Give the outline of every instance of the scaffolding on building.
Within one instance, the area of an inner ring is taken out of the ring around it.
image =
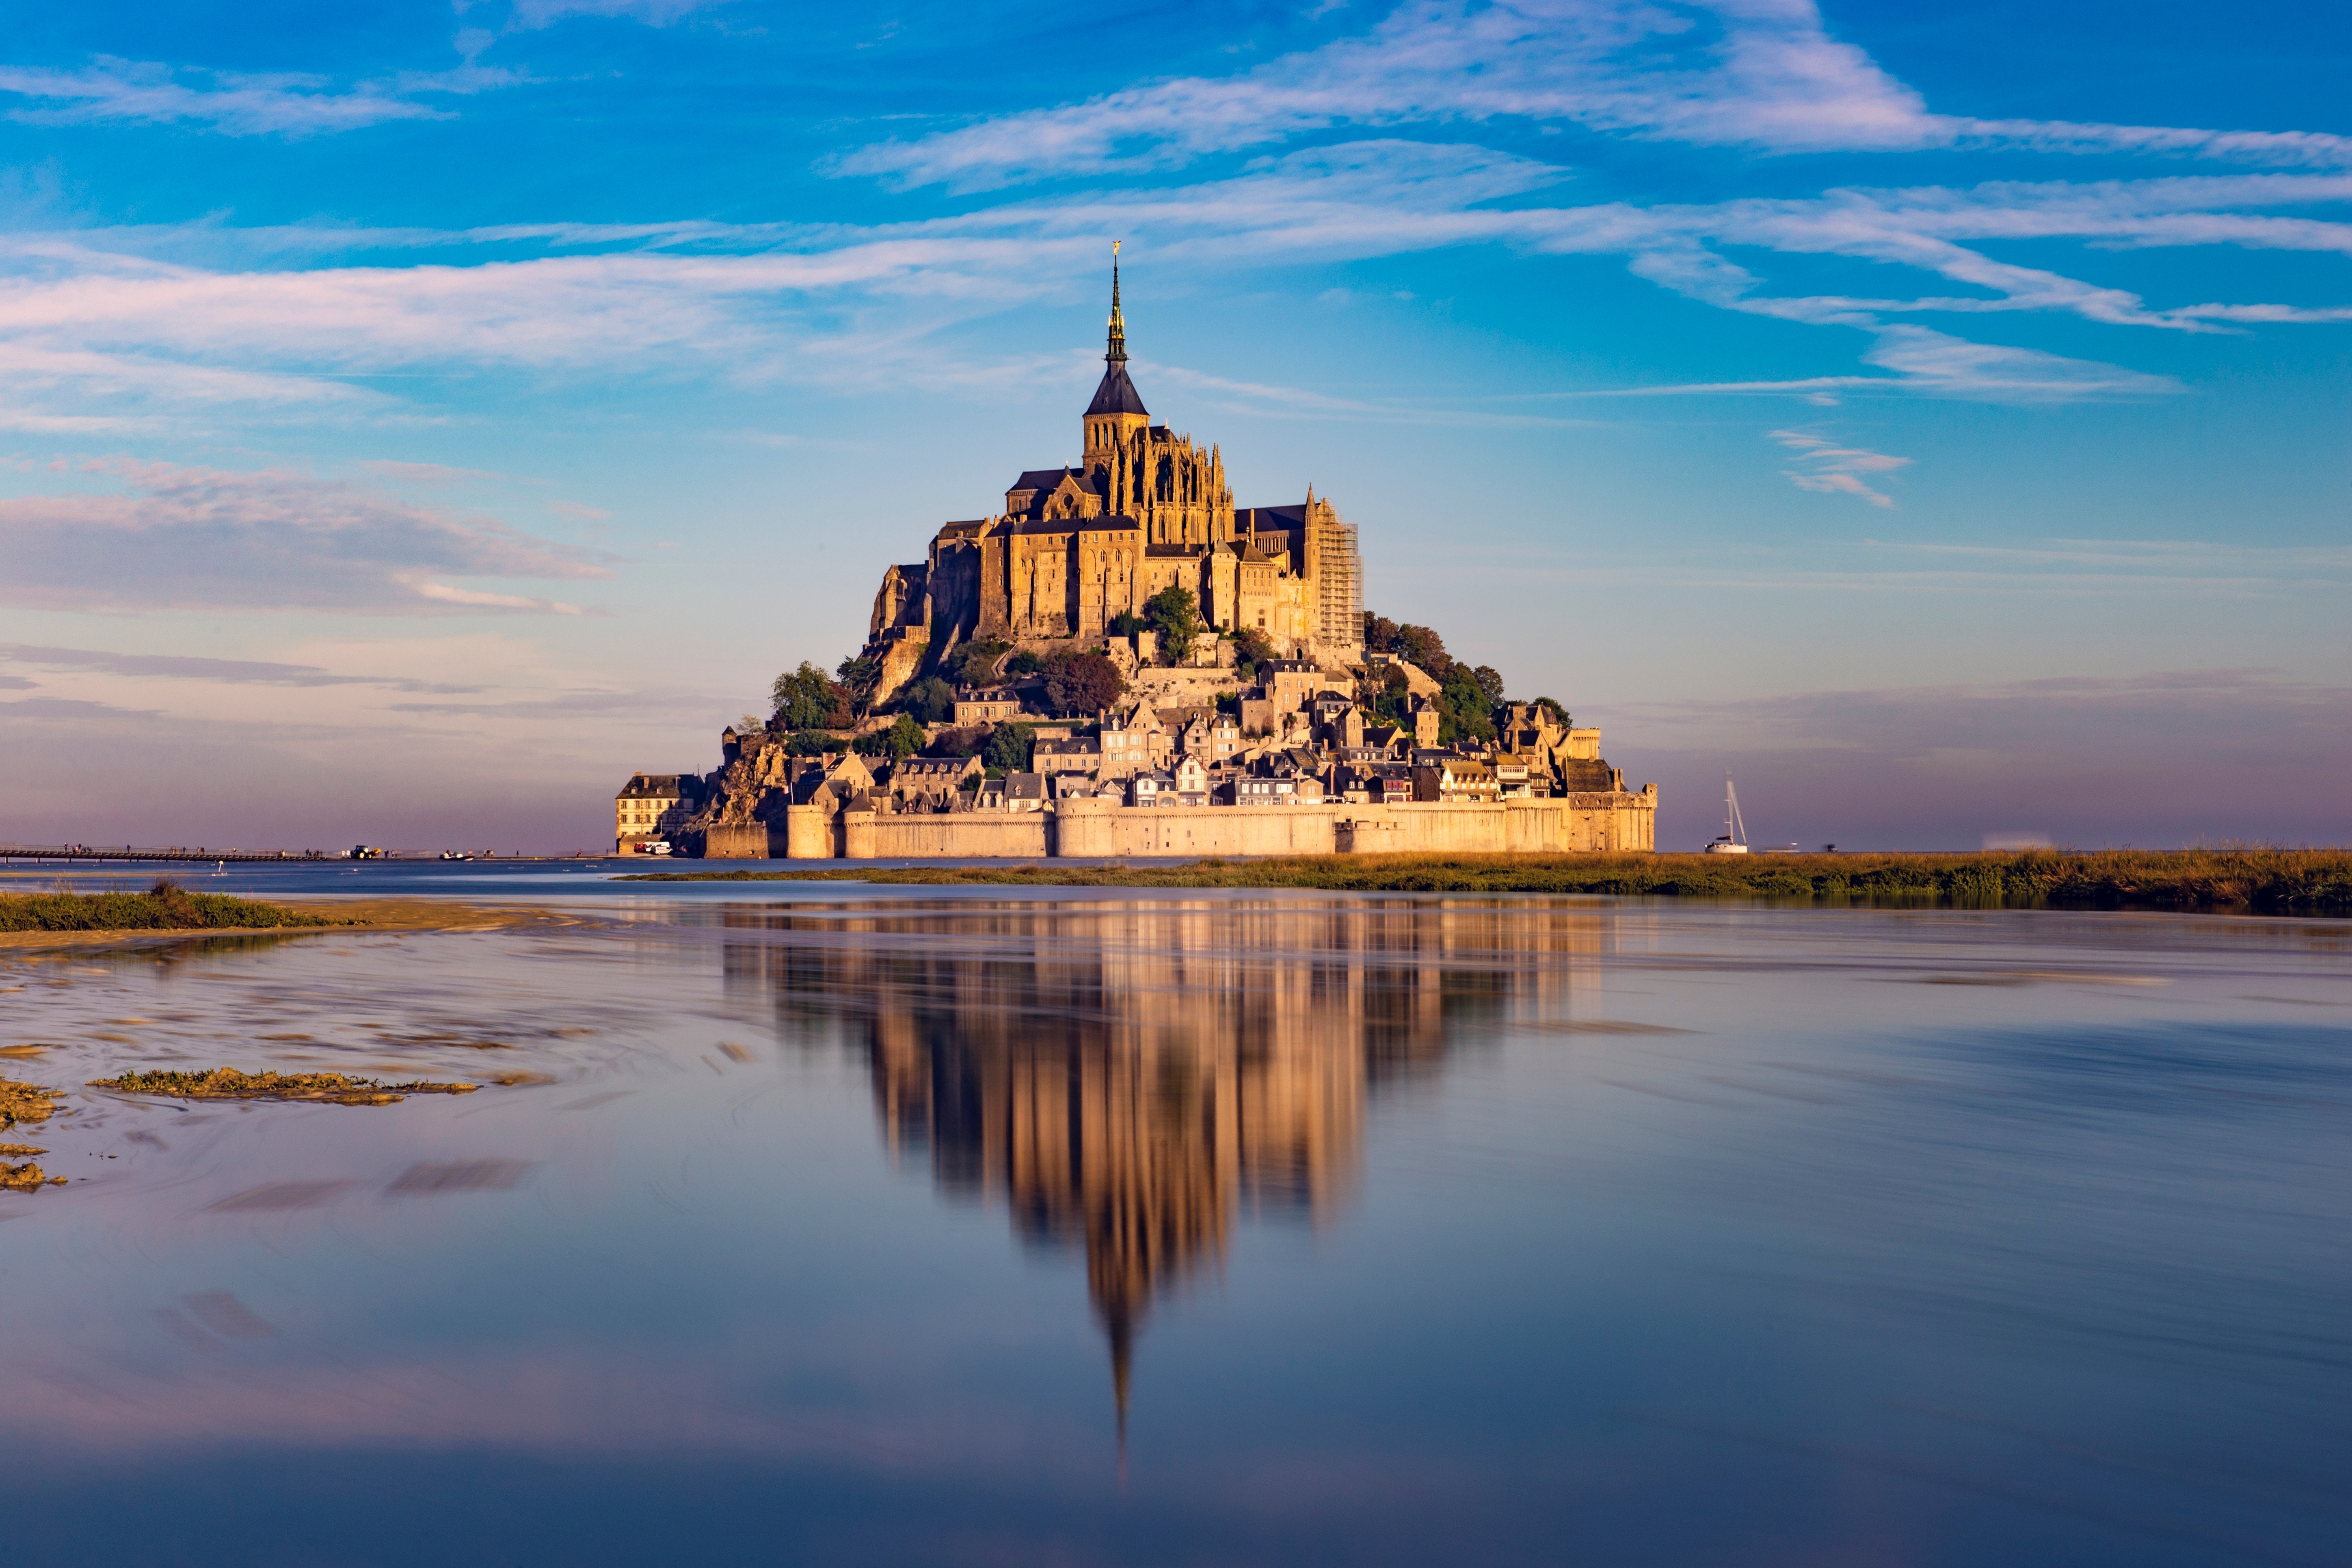
[[[1317,527],[1317,557],[1314,566],[1318,598],[1317,640],[1325,650],[1352,658],[1360,652],[1362,638],[1362,605],[1361,564],[1356,528],[1333,515]]]

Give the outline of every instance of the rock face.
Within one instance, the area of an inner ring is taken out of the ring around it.
[[[786,751],[787,735],[759,730],[744,735],[730,729],[721,738],[727,759],[721,768],[706,778],[701,807],[677,834],[681,848],[689,855],[708,854],[717,836],[763,826],[783,842],[789,809],[796,805],[818,805],[832,815],[875,788],[875,773],[867,759],[852,752],[817,756],[793,756]]]

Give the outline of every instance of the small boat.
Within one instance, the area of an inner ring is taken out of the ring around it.
[[[474,858],[470,853],[452,850],[441,852],[439,858],[444,861],[469,861]]]
[[[1747,854],[1750,852],[1730,774],[1726,773],[1726,833],[1706,846],[1705,852],[1714,854]]]

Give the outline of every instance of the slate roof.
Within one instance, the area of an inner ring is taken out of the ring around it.
[[[1108,414],[1148,416],[1148,411],[1128,374],[1124,363],[1116,361],[1109,364],[1086,413],[1088,416]]]
[[[616,796],[616,800],[687,796],[698,794],[702,780],[697,775],[667,775],[640,773],[633,776],[630,782]]]

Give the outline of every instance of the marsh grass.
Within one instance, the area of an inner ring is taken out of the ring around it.
[[[29,1163],[13,1165],[0,1163],[0,1190],[34,1192],[46,1185],[67,1185],[67,1177],[47,1177],[39,1164]]]
[[[325,916],[225,895],[191,892],[170,879],[160,879],[145,893],[56,891],[45,894],[0,895],[0,931],[65,931],[302,927],[314,928],[343,923]]]
[[[57,1091],[26,1082],[0,1079],[0,1128],[11,1127],[20,1122],[37,1122],[47,1121],[54,1112]]]
[[[1966,854],[1879,854],[1721,856],[1633,854],[1322,856],[1200,861],[1163,867],[1021,865],[646,874],[629,880],[847,881],[879,884],[1195,888],[1290,888],[1412,892],[1533,892],[1794,900],[1832,903],[1938,904],[1958,907],[2142,908],[2310,914],[2352,914],[2352,850],[2227,847],[2174,851],[2107,850],[2082,853],[2044,850]]]
[[[474,1092],[478,1085],[419,1081],[391,1083],[334,1073],[283,1074],[273,1072],[248,1074],[228,1067],[193,1072],[161,1070],[126,1073],[115,1079],[91,1081],[89,1087],[126,1093],[188,1100],[258,1100],[321,1102],[346,1105],[389,1105],[412,1093],[461,1094]]]

